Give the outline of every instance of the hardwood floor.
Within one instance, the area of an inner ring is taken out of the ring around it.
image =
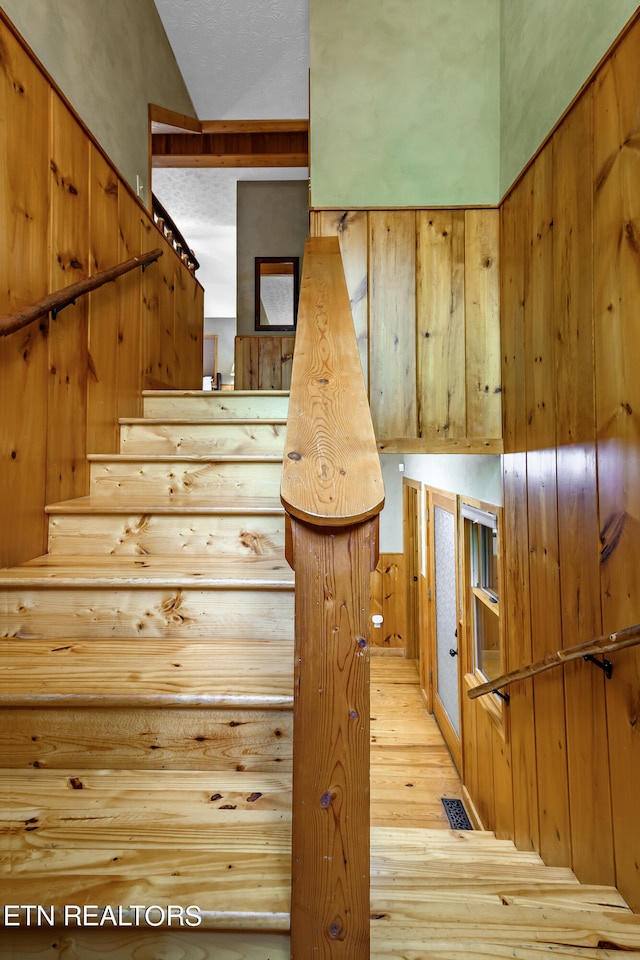
[[[432,829],[451,829],[441,802],[442,797],[462,799],[460,779],[434,717],[428,713],[421,696],[416,661],[395,657],[376,656],[371,659],[371,826],[418,827]]]

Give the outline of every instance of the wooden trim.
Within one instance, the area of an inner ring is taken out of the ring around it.
[[[150,126],[154,123],[158,123],[164,125],[183,130],[187,130],[194,133],[203,133],[202,122],[196,118],[185,115],[149,102],[148,106]]]
[[[503,438],[481,438],[459,439],[455,438],[439,440],[424,438],[390,438],[377,440],[377,448],[380,453],[441,454],[488,454],[497,455],[503,453]]]
[[[610,634],[570,647],[562,649],[548,656],[541,660],[482,684],[468,691],[468,696],[472,699],[497,691],[508,685],[542,673],[553,668],[575,660],[583,659],[587,656],[609,653],[635,646],[640,644],[640,623]]]
[[[381,470],[353,325],[338,238],[311,238],[306,241],[293,366],[281,493],[281,498],[287,512],[301,520],[321,526],[338,527],[362,522],[377,515],[385,502]]]
[[[201,132],[205,134],[224,133],[309,133],[309,119],[289,120],[284,120],[204,120],[200,122]]]

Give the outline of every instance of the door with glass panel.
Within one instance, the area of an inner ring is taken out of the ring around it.
[[[460,679],[459,674],[458,631],[457,536],[457,505],[455,496],[432,491],[429,497],[429,553],[430,557],[432,661],[433,665],[433,701],[434,713],[457,768],[461,770]]]

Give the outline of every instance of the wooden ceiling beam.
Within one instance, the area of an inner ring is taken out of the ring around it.
[[[154,167],[242,167],[273,166],[308,166],[308,120],[265,120],[260,121],[200,121],[202,133],[161,131],[152,133],[152,162]]]

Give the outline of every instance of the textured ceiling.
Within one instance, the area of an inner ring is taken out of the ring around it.
[[[199,119],[299,119],[308,117],[309,0],[154,0]],[[173,217],[201,264],[197,275],[205,290],[205,317],[235,317],[236,307],[236,184],[238,179],[298,179],[307,177],[307,169],[192,169],[155,168],[151,188]]]
[[[199,118],[203,120],[220,119],[287,119],[308,117],[309,25],[308,0],[154,0]]]

